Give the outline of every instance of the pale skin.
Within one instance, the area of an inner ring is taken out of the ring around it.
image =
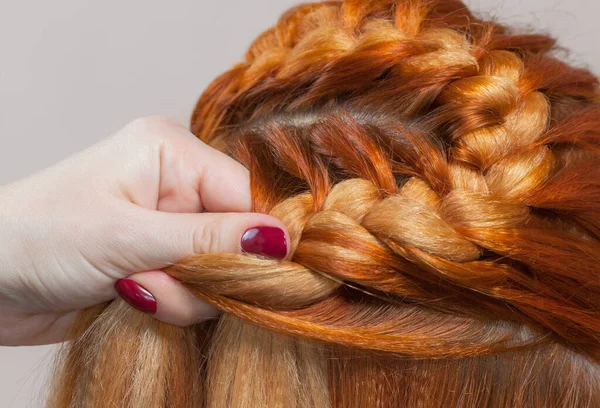
[[[163,116],[136,119],[112,136],[36,174],[0,187],[0,345],[22,345],[45,344],[61,341],[80,309],[118,297],[114,285],[119,279],[128,277],[146,288],[157,300],[156,319],[172,324],[186,326],[217,316],[218,311],[194,297],[179,283],[160,270],[192,254],[220,252],[240,253],[240,240],[245,231],[256,226],[279,227],[288,235],[281,221],[266,214],[251,213],[248,172],[241,164],[201,142],[183,126]]]

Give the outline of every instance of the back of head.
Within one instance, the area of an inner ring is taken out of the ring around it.
[[[554,41],[543,35],[515,34],[506,27],[474,17],[460,0],[344,0],[301,5],[287,12],[249,48],[245,60],[215,80],[200,98],[192,119],[192,130],[200,139],[238,159],[249,168],[254,209],[283,219],[292,239],[289,259],[278,261],[249,255],[205,254],[186,259],[165,270],[201,298],[225,312],[219,321],[184,329],[162,324],[118,301],[89,310],[77,322],[50,407],[128,407],[286,407],[599,407],[600,395],[600,94],[596,77],[553,58]]]

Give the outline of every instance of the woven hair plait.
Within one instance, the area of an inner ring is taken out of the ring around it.
[[[257,39],[242,62],[215,81],[199,101],[191,126],[202,139],[242,160],[250,169],[254,208],[283,218],[292,234],[294,255],[283,263],[240,256],[228,260],[213,254],[190,260],[193,270],[219,266],[220,279],[208,273],[186,282],[203,287],[197,294],[222,306],[253,321],[285,326],[284,316],[297,331],[299,318],[329,327],[309,313],[349,289],[393,305],[433,304],[432,308],[478,318],[522,321],[574,343],[597,345],[600,325],[598,275],[600,216],[599,128],[598,81],[588,71],[572,68],[548,55],[554,43],[544,36],[512,35],[500,25],[475,19],[458,1],[347,1],[302,5],[284,15],[276,26]],[[186,283],[185,262],[171,272]],[[398,351],[399,339],[391,337],[385,350]],[[248,277],[232,283],[244,264]]]
[[[444,88],[457,80],[466,79],[465,83],[481,80],[480,76],[506,77],[508,90],[522,95],[536,90],[579,97],[594,97],[597,81],[589,72],[573,68],[545,55],[554,43],[548,37],[537,35],[509,36],[501,26],[476,19],[460,1],[386,1],[352,2],[346,1],[303,5],[286,13],[277,25],[258,38],[247,53],[246,61],[237,65],[217,79],[202,96],[192,119],[192,130],[208,141],[217,135],[214,130],[220,126],[238,125],[249,119],[277,111],[287,111],[324,105],[343,95],[343,104],[365,108],[376,107],[378,112],[388,112],[399,118],[409,115],[414,116],[428,110]],[[259,107],[256,98],[262,100]]]

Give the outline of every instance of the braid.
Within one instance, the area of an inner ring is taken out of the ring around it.
[[[573,344],[597,346],[600,332],[597,303],[590,299],[598,299],[599,216],[600,200],[598,161],[600,109],[596,102],[599,82],[587,71],[573,68],[547,55],[554,41],[539,35],[510,35],[505,27],[476,19],[459,1],[343,1],[301,6],[283,16],[278,25],[261,36],[248,51],[246,61],[218,79],[199,101],[191,127],[204,140],[233,154],[250,168],[255,209],[283,218],[293,235],[293,257],[283,264],[244,257],[231,262],[231,270],[241,270],[239,263],[271,263],[263,272],[280,271],[283,285],[269,290],[279,294],[275,305],[252,298],[250,309],[235,293],[196,289],[199,296],[227,310],[273,329],[291,317],[313,319],[309,312],[264,313],[261,307],[316,309],[348,287],[375,296],[383,303],[400,299],[415,304],[435,300],[434,308],[470,316],[482,314],[491,319],[501,316],[533,324],[544,337],[551,333]],[[228,260],[208,254],[194,259],[191,270],[211,264],[227,270]],[[289,293],[289,286],[310,292],[303,305]],[[400,353],[406,349],[397,337],[383,348]],[[376,335],[372,342],[360,341],[363,348],[381,348],[383,339]],[[312,289],[294,282],[302,276],[317,279]],[[172,268],[175,277],[186,282],[185,265]],[[347,344],[348,333],[327,340]],[[317,338],[312,326],[300,335]],[[469,308],[456,308],[456,298]]]
[[[556,171],[551,149],[547,145],[537,146],[535,141],[548,131],[545,120],[534,121],[523,131],[522,150],[516,149],[506,139],[515,118],[540,100],[547,113],[547,101],[538,93],[505,114],[512,117],[491,133],[504,135],[493,150],[499,159],[485,170],[447,156],[442,146],[418,131],[418,122],[412,123],[412,129],[381,119],[360,122],[347,112],[329,113],[320,117],[287,117],[279,123],[273,118],[228,137],[246,142],[246,161],[256,157],[252,151],[268,151],[256,165],[284,175],[274,186],[271,177],[254,180],[255,200],[263,202],[261,209],[279,217],[288,225],[292,239],[292,258],[282,262],[249,257],[213,254],[201,255],[166,270],[202,297],[222,308],[223,295],[261,307],[282,310],[317,307],[331,296],[338,296],[342,284],[375,296],[384,302],[430,302],[444,294],[453,296],[435,302],[436,308],[469,316],[475,314],[492,319],[499,313],[536,324],[545,335],[551,332],[574,344],[595,345],[598,341],[600,320],[588,301],[598,290],[585,287],[596,279],[599,244],[586,229],[571,221],[559,229],[524,203],[523,193],[539,187]],[[385,350],[400,352],[406,348],[406,343],[392,337]],[[267,324],[261,310],[243,307],[238,313],[252,311],[254,322]],[[297,315],[298,311],[285,314],[269,314],[273,325]],[[382,348],[382,338],[376,337],[360,346]],[[555,245],[553,257],[539,258],[540,252],[548,252],[548,245]],[[237,314],[240,303],[228,303],[228,310]],[[576,258],[578,263],[557,263],[555,259]],[[470,306],[459,310],[453,304],[459,299]],[[346,344],[348,334],[342,331],[336,341]],[[533,128],[535,122],[544,123],[541,131]],[[272,198],[271,191],[282,191],[280,196]],[[448,348],[430,351],[448,354]],[[312,326],[304,335],[315,333]]]

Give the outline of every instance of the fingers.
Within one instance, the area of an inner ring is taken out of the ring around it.
[[[118,282],[115,287],[120,296],[133,307],[143,312],[151,314],[157,319],[170,324],[185,327],[218,316],[219,311],[194,297],[182,284],[161,271],[148,271],[135,274]]]
[[[126,253],[129,257],[121,261],[120,270],[143,271],[117,283],[116,289],[123,298],[162,321],[178,325],[188,325],[216,315],[214,309],[193,297],[182,285],[159,270],[193,254],[247,252],[280,259],[287,257],[289,237],[281,220],[264,214],[251,213],[249,174],[245,167],[228,156],[203,143],[183,127],[166,118],[152,117],[135,120],[122,131],[127,141],[132,141],[134,151],[140,140],[158,146],[159,160],[150,159],[150,163],[158,163],[158,171],[140,172],[138,168],[130,164],[134,171],[124,178],[126,195],[135,205],[121,219],[134,220],[133,229],[118,234],[114,250],[118,253]],[[151,149],[150,158],[154,157]]]
[[[145,245],[138,245],[138,251],[143,251],[135,257],[145,263],[136,266],[134,270],[147,270],[117,281],[115,288],[122,298],[135,307],[167,323],[183,326],[197,323],[217,315],[217,311],[192,295],[181,283],[159,270],[193,254],[214,253],[236,253],[245,252],[283,260],[288,254],[289,237],[284,225],[280,220],[265,214],[251,213],[203,213],[199,214],[169,213],[145,210],[144,216],[139,219],[135,240]]]
[[[230,157],[198,140],[195,136],[187,131],[187,135],[190,141],[186,149],[190,159],[188,170],[195,171],[198,176],[198,192],[205,210],[211,212],[247,212],[251,211],[249,172],[244,166]]]
[[[199,140],[190,132],[180,127],[164,128],[161,147],[160,186],[157,208],[162,211],[175,212],[197,212],[204,210],[211,212],[247,212],[251,210],[251,206],[248,170],[241,164],[225,154],[207,145]],[[194,199],[198,199],[200,204],[197,209],[186,204],[193,203]]]
[[[207,145],[178,123],[165,117],[155,116],[136,119],[120,131],[112,141],[112,147],[125,156],[122,161],[127,164],[126,169],[120,169],[119,177],[121,181],[118,192],[127,192],[126,197],[142,207],[169,212],[185,212],[194,213],[206,210],[212,212],[248,212],[251,207],[248,171],[244,166],[225,154]]]

